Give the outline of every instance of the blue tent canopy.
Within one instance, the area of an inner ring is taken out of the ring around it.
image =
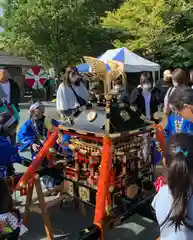
[[[82,63],[84,64],[80,64],[76,66],[76,67],[78,71],[78,72],[82,73],[86,73],[91,72],[91,68],[90,67],[87,63]],[[111,69],[110,68],[108,64],[106,64],[106,68],[107,72]]]
[[[86,63],[82,63],[84,64],[80,64],[75,67],[77,68],[79,72],[89,72],[90,68],[89,70],[90,66]]]

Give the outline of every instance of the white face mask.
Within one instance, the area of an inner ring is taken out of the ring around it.
[[[178,83],[174,81],[172,81],[174,87],[177,87],[178,85]]]
[[[149,91],[151,88],[151,84],[143,84],[142,89],[143,87],[143,91]]]
[[[122,89],[122,85],[115,85],[114,88],[115,91],[121,91]]]
[[[113,91],[115,94],[121,92],[123,89],[122,85],[119,85],[117,84],[113,86]]]

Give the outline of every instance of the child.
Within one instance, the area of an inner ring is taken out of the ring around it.
[[[0,193],[1,191],[0,198],[0,237],[3,235],[10,234],[19,227],[19,231],[20,230],[17,238],[13,238],[16,239],[14,240],[19,239],[18,237],[23,235],[26,231],[27,233],[27,229],[22,223],[22,219],[21,219],[19,211],[16,209],[14,209],[13,204],[12,198],[10,194],[8,186],[6,182],[3,178],[0,178]]]
[[[193,165],[193,150],[192,145],[193,139],[193,135],[181,133],[180,134],[174,135],[169,138],[168,143],[166,147],[166,157],[164,162],[166,171],[166,183],[159,191],[153,200],[152,205],[155,210],[157,219],[159,224],[161,233],[160,240],[193,240],[193,198],[192,193]]]

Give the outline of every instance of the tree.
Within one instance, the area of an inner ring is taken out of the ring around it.
[[[193,48],[191,43],[193,39],[193,17],[192,13],[193,7],[192,1],[180,0],[126,0],[124,4],[117,10],[112,12],[109,12],[105,18],[102,18],[102,25],[108,28],[117,28],[127,33],[127,37],[125,41],[121,41],[118,39],[113,43],[118,47],[124,45],[130,49],[148,57],[153,60],[157,60],[165,67],[187,67],[193,64],[192,52]]]
[[[96,56],[106,49],[111,43],[111,39],[113,35],[110,30],[105,30],[99,26],[100,16],[104,15],[105,10],[111,10],[117,6],[117,0],[97,0],[38,0],[34,1],[22,0],[9,0],[2,23],[5,30],[2,37],[4,38],[4,48],[14,53],[15,54],[25,56],[33,60],[37,63],[40,62],[48,66],[55,64],[57,65],[59,60],[58,55],[62,64],[76,63],[78,59],[84,55],[92,55]]]

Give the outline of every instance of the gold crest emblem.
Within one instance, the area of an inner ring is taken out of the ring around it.
[[[87,118],[88,121],[91,122],[95,120],[97,116],[97,113],[93,111],[92,111],[88,113]]]
[[[124,110],[120,112],[120,115],[122,119],[126,122],[126,121],[130,120],[130,116],[128,112]]]

